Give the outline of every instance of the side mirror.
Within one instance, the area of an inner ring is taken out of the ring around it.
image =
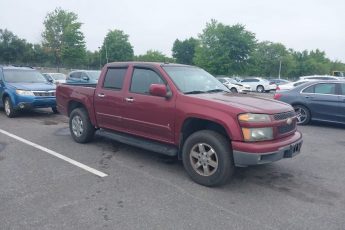
[[[47,78],[48,82],[53,83],[54,82],[52,78],[48,78],[48,80]]]
[[[171,97],[171,93],[169,93],[168,94],[166,85],[160,84],[151,84],[149,89],[149,93],[154,96],[165,97],[167,98]]]

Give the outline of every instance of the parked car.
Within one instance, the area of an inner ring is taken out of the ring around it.
[[[277,85],[277,86],[286,84],[291,82],[291,81],[283,79],[269,79],[270,85],[274,85],[273,84]]]
[[[303,80],[344,80],[343,78],[329,75],[312,75],[310,76],[302,76],[298,79]]]
[[[56,99],[55,95],[56,87],[55,85],[47,81],[43,75],[35,69],[24,67],[2,66],[4,67],[0,67],[0,107],[4,107],[5,113],[7,117],[11,118],[15,116],[19,111],[23,109],[39,108],[43,108],[52,107],[53,112],[57,113],[56,104]]]
[[[62,73],[43,73],[43,75],[47,80],[48,81],[53,83],[57,85],[57,84],[66,83],[66,75]]]
[[[218,80],[229,89],[230,89],[231,92],[236,93],[241,93],[248,92],[252,89],[251,88],[250,86],[245,84],[241,84],[235,80],[231,78],[227,77],[219,77]]]
[[[233,174],[235,166],[244,166],[255,165],[273,162],[285,158],[291,158],[300,152],[302,141],[302,134],[296,130],[296,122],[295,113],[290,105],[263,98],[249,97],[232,93],[209,73],[197,67],[175,64],[135,62],[123,62],[119,63],[108,63],[102,70],[97,86],[84,87],[76,84],[61,84],[57,86],[57,98],[58,108],[61,113],[69,117],[69,125],[72,138],[79,143],[83,143],[91,141],[97,128],[99,134],[104,135],[112,139],[152,151],[182,159],[185,169],[191,178],[197,183],[208,186],[214,186],[224,184]]]
[[[286,83],[288,84],[279,85],[277,86],[276,91],[278,92],[290,90],[296,87],[297,86],[298,86],[311,81],[316,81],[312,79],[305,79],[303,80],[299,80],[294,82]]]
[[[274,95],[274,99],[285,102],[293,106],[298,118],[298,124],[302,125],[306,125],[312,120],[325,121],[330,122],[341,123],[345,124],[345,81],[332,81],[311,81],[303,84],[292,89],[288,91],[279,92]]]
[[[268,92],[276,89],[276,85],[275,84],[271,85],[270,84],[268,80],[262,78],[256,77],[252,77],[254,78],[247,78],[242,80],[241,83],[244,84],[248,85],[251,87],[251,91],[254,91],[262,93],[263,92]]]
[[[95,70],[77,70],[69,73],[66,80],[67,83],[86,83],[95,84],[97,83],[100,76],[101,71]]]

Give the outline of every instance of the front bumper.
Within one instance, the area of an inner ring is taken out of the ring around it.
[[[284,158],[291,158],[299,154],[303,143],[302,136],[300,132],[296,131],[294,135],[280,139],[271,141],[259,142],[251,143],[245,142],[241,142],[233,141],[232,144],[233,150],[234,164],[239,167],[247,167],[245,166],[264,164],[274,162],[280,160]]]
[[[55,107],[56,105],[56,98],[54,97],[28,97],[20,96],[22,97],[17,97],[16,103],[14,107],[16,109],[23,109],[42,108]]]

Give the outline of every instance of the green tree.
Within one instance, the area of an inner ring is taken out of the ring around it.
[[[279,67],[281,61],[281,76],[288,77],[291,69],[295,67],[295,63],[293,58],[290,52],[286,48],[283,44],[279,43],[275,43],[267,41],[265,41],[257,44],[256,48],[253,52],[250,58],[249,65],[246,72],[250,75],[260,76],[267,77],[278,77],[279,73]]]
[[[190,37],[192,38],[186,39],[183,41],[176,39],[173,45],[172,51],[172,55],[176,60],[177,63],[185,64],[190,65],[194,64],[193,61],[193,60],[195,53],[196,48],[198,44],[198,40],[194,38]]]
[[[106,57],[106,61],[110,62],[115,61],[129,61],[133,60],[134,56],[133,48],[128,39],[129,35],[125,34],[123,31],[114,29],[116,30],[111,30],[109,31],[104,39],[101,49],[102,56]]]
[[[166,56],[162,53],[160,51],[154,50],[148,50],[144,55],[140,55],[136,57],[135,58],[136,61],[153,62],[174,62],[174,60],[173,59]]]
[[[17,36],[10,31],[6,29],[2,30],[1,28],[0,30],[0,61],[8,64],[12,63],[13,64],[23,64],[23,53],[24,55],[26,49],[28,49],[27,45],[26,40],[18,38]]]
[[[42,34],[43,40],[43,45],[50,54],[55,58],[55,62],[58,68],[63,64],[69,67],[73,67],[80,66],[84,65],[86,61],[86,50],[85,45],[84,36],[80,29],[82,24],[83,23],[78,22],[78,17],[75,13],[64,10],[60,8],[56,8],[53,12],[48,13],[44,21],[45,30]]]
[[[238,24],[230,26],[219,23],[215,20],[211,20],[211,22],[207,24],[202,34],[199,35],[200,42],[200,46],[197,47],[194,60],[195,64],[204,68],[214,74],[223,75],[242,73],[248,61],[249,56],[255,47],[256,41],[254,34],[246,30],[243,25]]]

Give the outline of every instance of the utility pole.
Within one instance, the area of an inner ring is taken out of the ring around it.
[[[281,76],[281,65],[282,61],[280,59],[279,66],[279,72],[278,77],[280,80]]]

